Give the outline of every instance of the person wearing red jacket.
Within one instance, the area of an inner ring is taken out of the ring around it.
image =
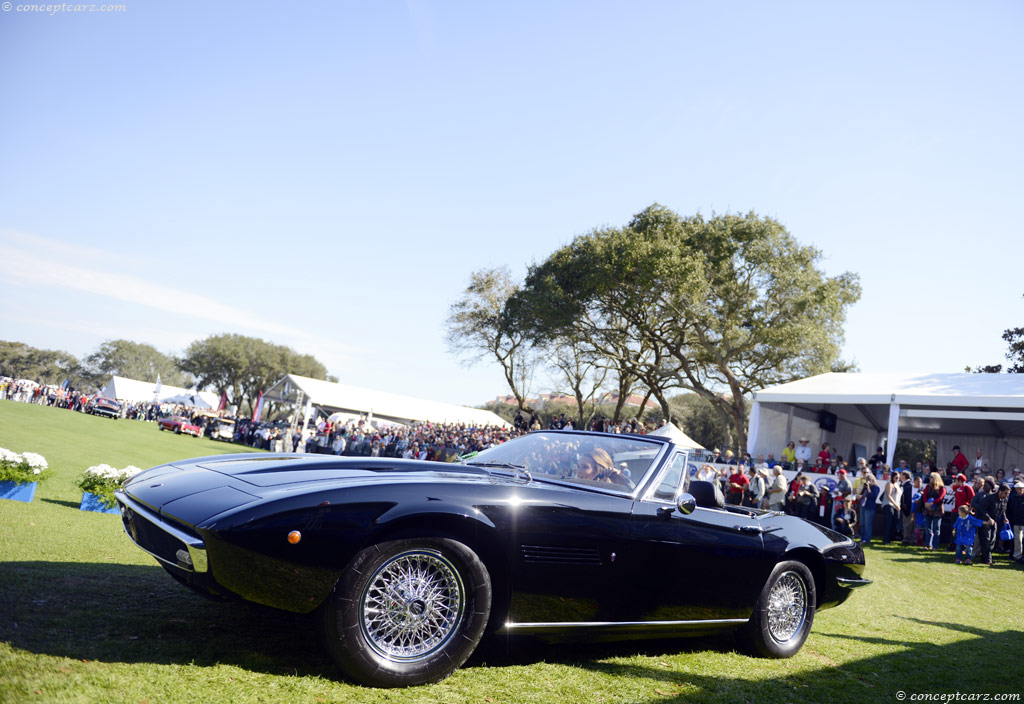
[[[958,511],[960,506],[965,505],[970,506],[975,495],[975,491],[967,482],[967,478],[965,474],[961,473],[956,476],[953,484],[951,488],[954,493],[954,511]]]
[[[727,504],[740,505],[743,497],[744,491],[750,483],[748,477],[744,474],[742,465],[737,465],[732,474],[728,477],[727,484],[728,491],[726,497]]]
[[[961,451],[960,446],[954,445],[952,449],[955,454],[954,458],[952,462],[958,472],[962,473],[965,472],[970,463],[966,457]]]
[[[831,451],[830,444],[826,442],[822,444],[821,452],[818,453],[818,457],[821,459],[823,464],[828,465],[833,455]]]

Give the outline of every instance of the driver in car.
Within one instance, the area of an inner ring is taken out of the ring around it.
[[[633,488],[632,482],[614,464],[611,457],[605,450],[598,448],[581,456],[577,466],[577,477],[588,480],[611,483]]]

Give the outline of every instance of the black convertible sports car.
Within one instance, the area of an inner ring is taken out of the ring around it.
[[[733,628],[752,653],[785,658],[800,650],[817,610],[840,605],[863,580],[864,556],[859,545],[837,533],[789,515],[725,505],[716,484],[691,480],[687,452],[660,437],[558,431],[532,433],[488,450],[460,465],[393,459],[295,455],[233,455],[193,459],[160,466],[134,476],[117,495],[126,533],[179,581],[207,595],[236,597],[301,614],[319,610],[328,649],[349,678],[376,686],[404,686],[437,681],[461,666],[486,633],[529,634],[550,639],[610,639],[702,634]]]

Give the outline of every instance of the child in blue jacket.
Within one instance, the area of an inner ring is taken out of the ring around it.
[[[964,552],[964,564],[972,565],[971,559],[975,537],[975,528],[985,525],[985,522],[969,514],[969,509],[967,505],[961,505],[958,510],[959,515],[953,526],[953,537],[956,548],[956,564],[961,564],[961,553]]]

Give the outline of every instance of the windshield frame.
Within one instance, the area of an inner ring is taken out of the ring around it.
[[[632,490],[615,484],[584,481],[573,478],[565,478],[527,469],[530,473],[533,481],[552,483],[577,489],[608,492],[618,496],[637,498],[645,493],[653,477],[661,474],[662,464],[675,446],[670,439],[658,436],[608,433],[570,430],[538,430],[523,435],[483,451],[462,463],[472,466],[476,461],[485,462],[492,461],[515,464],[506,459],[488,458],[487,454],[528,437],[545,436],[555,439],[576,436],[608,441],[615,440],[628,440],[633,442],[650,444],[657,451],[641,478],[635,482]],[[503,470],[496,468],[483,468],[489,470],[507,471],[511,474],[521,476],[520,470]]]

